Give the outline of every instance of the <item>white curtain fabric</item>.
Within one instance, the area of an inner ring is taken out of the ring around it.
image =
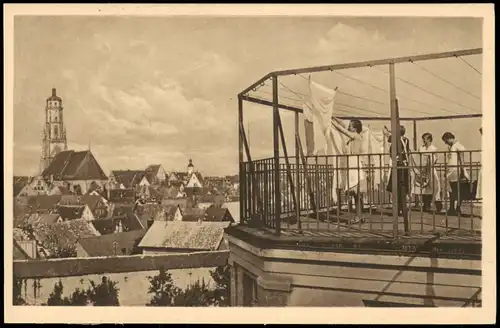
[[[304,115],[306,122],[306,138],[314,140],[307,140],[307,145],[313,145],[313,150],[307,153],[317,155],[341,155],[348,154],[347,143],[347,139],[342,133],[332,126],[332,117],[336,115],[334,108],[337,91],[312,81],[309,82],[309,96],[305,101],[303,105]],[[374,131],[369,126],[364,128],[361,134],[363,138],[362,154],[385,153],[388,147],[382,131]],[[358,178],[358,172],[352,169],[349,179],[349,186],[346,186],[346,179],[345,174],[334,174],[331,183],[333,189],[332,193],[335,203],[337,200],[337,186],[341,189],[350,189],[363,181],[357,181],[366,179],[364,170]],[[385,169],[382,173],[379,168],[386,164],[384,156],[365,156],[360,159],[361,164],[365,166],[369,164],[376,168],[371,171],[371,176],[376,186],[381,183],[381,177],[385,180]],[[339,158],[338,163],[338,167],[345,168],[347,164],[345,158]],[[328,164],[335,166],[337,161]],[[357,159],[353,157],[356,162],[355,166],[357,166]],[[346,126],[350,123],[346,121]],[[351,159],[351,164],[355,163]]]

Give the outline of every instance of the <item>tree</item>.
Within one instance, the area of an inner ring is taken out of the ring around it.
[[[93,280],[90,281],[90,287],[85,291],[78,288],[68,297],[63,297],[63,285],[61,281],[55,284],[53,292],[50,294],[46,305],[51,306],[85,306],[89,304],[96,306],[119,306],[118,294],[119,290],[116,286],[117,283],[104,276],[100,284],[96,284]]]
[[[210,306],[215,305],[214,298],[214,293],[205,282],[203,278],[201,282],[198,280],[193,284],[189,286],[183,291],[180,292],[175,298],[174,305],[177,306],[193,307],[198,306]]]
[[[175,301],[176,297],[180,294],[180,289],[174,285],[171,275],[168,271],[162,267],[159,271],[159,274],[155,276],[147,276],[150,284],[148,291],[149,294],[153,294],[151,301],[146,306],[174,306]]]
[[[87,297],[86,292],[78,288],[72,293],[70,297],[63,297],[63,291],[64,287],[60,279],[59,282],[54,285],[54,290],[50,294],[47,303],[48,306],[83,306],[87,305]]]
[[[117,282],[111,280],[104,276],[100,284],[96,285],[94,281],[90,281],[91,286],[87,292],[87,296],[90,302],[95,306],[120,306],[118,298],[119,289],[116,286]]]
[[[24,299],[23,299],[21,295],[23,286],[23,279],[17,278],[15,275],[13,278],[13,305],[25,305],[26,303]]]
[[[213,292],[214,302],[216,306],[229,306],[230,284],[230,268],[228,264],[224,266],[220,266],[215,269],[210,271],[210,274],[216,285]]]

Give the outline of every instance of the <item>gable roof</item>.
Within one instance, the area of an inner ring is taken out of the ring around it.
[[[81,204],[83,205],[59,205],[57,208],[57,212],[63,219],[64,220],[73,220],[82,218],[86,205]]]
[[[133,231],[129,231],[98,236],[82,238],[78,240],[78,244],[83,248],[88,255],[92,257],[103,256],[111,256],[115,255],[115,248],[118,255],[130,255],[133,248],[137,246],[146,232],[145,230],[135,230]],[[126,254],[122,254],[121,249],[123,248],[127,249]]]
[[[228,209],[235,222],[238,223],[240,222],[240,205],[239,201],[235,202],[228,202],[223,204],[222,207]]]
[[[151,183],[156,175],[157,175],[161,167],[161,164],[152,164],[147,167],[145,171],[147,179]]]
[[[59,244],[66,245],[74,245],[77,240],[81,238],[99,235],[99,234],[90,223],[83,219],[74,220],[51,224],[41,223],[35,224],[33,227],[33,233],[37,241],[42,245],[51,238],[57,239]]]
[[[58,214],[39,214],[35,213],[30,216],[28,220],[28,224],[34,225],[35,224],[51,224],[56,223],[60,215]]]
[[[207,207],[205,214],[204,221],[217,222],[222,222],[226,215],[226,213],[229,219],[231,219],[227,222],[231,222],[233,223],[235,222],[227,208],[215,207],[209,207],[208,209]]]
[[[140,242],[139,247],[154,248],[184,249],[197,250],[217,250],[223,239],[224,229],[229,226],[229,222],[205,222],[201,223],[195,222],[171,221],[155,221],[151,227]]]
[[[61,195],[38,195],[34,196],[29,196],[28,199],[28,206],[31,206],[31,210],[34,212],[37,210],[44,211],[51,210],[55,210],[57,205],[61,198]]]
[[[46,169],[40,174],[45,178],[50,178],[51,176],[56,180],[107,180],[107,177],[90,150],[76,152],[72,150],[64,151],[57,154]]]
[[[195,208],[184,208],[186,209],[181,209],[182,217],[182,221],[198,221],[199,219],[203,219],[205,215],[205,209]]]
[[[14,197],[18,195],[27,184],[29,184],[30,180],[30,178],[26,176],[14,176],[13,179],[13,195]]]
[[[28,254],[24,251],[16,241],[14,238],[13,243],[13,259],[16,260],[29,260],[30,258]]]
[[[117,183],[121,184],[126,188],[133,188],[140,183],[142,179],[146,174],[147,173],[143,170],[113,170],[112,173]]]
[[[128,189],[110,189],[109,192],[109,201],[115,203],[131,203],[135,202],[135,190],[131,188],[126,188]]]
[[[115,217],[99,219],[92,221],[92,223],[96,230],[102,235],[114,233],[116,227],[119,221],[122,223],[123,231],[143,230],[145,228],[142,223],[136,215],[132,213],[121,216],[115,216]]]

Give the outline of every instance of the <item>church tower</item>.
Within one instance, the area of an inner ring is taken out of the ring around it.
[[[46,100],[45,115],[45,123],[43,131],[43,139],[42,154],[40,164],[40,172],[42,172],[59,152],[67,150],[66,132],[63,121],[63,114],[62,99],[57,96],[55,87],[52,90],[52,95]]]

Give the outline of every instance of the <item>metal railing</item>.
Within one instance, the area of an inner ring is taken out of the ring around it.
[[[276,166],[273,158],[261,159],[242,163],[241,190],[240,198],[242,203],[242,222],[256,220],[266,227],[274,229],[289,229],[327,231],[339,231],[354,230],[386,232],[403,229],[408,233],[445,233],[456,232],[476,235],[480,233],[481,216],[477,190],[480,174],[480,149],[460,152],[415,152],[410,154],[408,164],[397,166],[399,190],[401,188],[404,171],[408,174],[408,192],[403,195],[408,212],[406,229],[401,225],[405,219],[395,220],[392,215],[393,197],[387,188],[391,173],[390,154],[315,156],[307,156],[297,164],[296,157],[288,156],[288,166],[284,157],[280,157],[279,166]],[[279,187],[275,183],[275,175],[279,175]],[[281,203],[279,207],[275,206],[277,198]],[[351,194],[345,192],[350,185]],[[281,224],[276,224],[278,216]]]

